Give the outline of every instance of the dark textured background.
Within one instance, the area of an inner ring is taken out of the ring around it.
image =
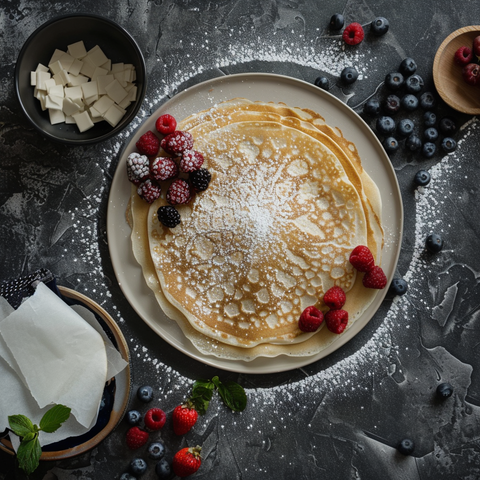
[[[100,145],[81,148],[66,147],[46,141],[24,118],[14,95],[13,77],[16,58],[25,40],[40,24],[59,14],[86,11],[109,17],[124,26],[138,42],[147,61],[148,91],[136,125],[170,97],[205,79],[241,72],[266,72],[284,74],[311,82],[320,74],[328,75],[334,85],[330,91],[360,113],[363,101],[373,94],[384,99],[383,77],[409,55],[416,60],[428,90],[434,90],[431,73],[435,52],[445,37],[462,26],[480,24],[480,2],[461,3],[452,0],[406,1],[378,0],[239,0],[91,1],[0,1],[0,23],[0,280],[6,280],[46,266],[56,275],[60,284],[84,293],[102,305],[121,326],[131,350],[134,389],[145,382],[155,386],[161,408],[169,412],[189,394],[193,379],[218,375],[223,379],[233,379],[245,386],[250,404],[242,414],[233,414],[215,399],[208,412],[185,438],[176,438],[168,427],[156,436],[165,440],[169,456],[188,443],[203,445],[203,464],[195,478],[216,479],[309,479],[428,480],[480,478],[480,441],[479,286],[478,227],[480,125],[477,118],[460,115],[439,102],[437,116],[453,115],[461,127],[455,136],[459,146],[456,152],[445,157],[439,152],[430,161],[402,149],[391,157],[401,187],[405,212],[405,228],[397,274],[407,279],[411,288],[405,297],[386,299],[373,319],[360,334],[333,355],[301,369],[272,375],[238,375],[213,369],[188,358],[154,335],[127,303],[115,279],[106,241],[106,214],[109,189],[120,151],[134,128]],[[124,443],[125,423],[97,448],[68,462],[42,463],[33,478],[84,479],[118,479],[136,453],[129,452]],[[338,36],[328,30],[329,19],[336,11],[366,26],[377,15],[390,19],[390,33],[378,39],[369,34],[358,47],[344,49]],[[425,255],[423,244],[426,235],[435,229],[445,237],[445,248],[438,256]],[[344,65],[356,65],[362,76],[352,87],[344,88],[337,79]],[[0,451],[0,479],[21,478],[11,457]],[[430,169],[433,179],[428,189],[415,190],[411,180],[418,168]],[[435,386],[443,380],[454,384],[455,395],[441,403],[434,398]],[[406,436],[417,443],[413,456],[403,457],[394,448]],[[155,478],[153,464],[144,478]],[[411,115],[420,125],[422,111]],[[131,407],[141,407],[132,399]]]

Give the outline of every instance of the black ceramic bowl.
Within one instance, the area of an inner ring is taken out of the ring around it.
[[[30,36],[22,48],[16,63],[15,74],[15,84],[17,96],[24,112],[32,124],[49,139],[66,144],[79,146],[101,142],[119,133],[134,119],[144,99],[146,88],[146,73],[144,57],[136,42],[128,32],[116,23],[106,18],[90,14],[82,13],[57,17],[45,23]],[[88,50],[98,45],[113,63],[129,63],[134,65],[136,73],[137,98],[127,109],[127,112],[115,127],[104,121],[97,123],[87,131],[81,133],[76,125],[62,123],[51,126],[48,111],[42,111],[39,100],[34,97],[34,88],[30,84],[30,72],[35,70],[39,63],[47,66],[55,49],[66,51],[67,46],[82,40]]]

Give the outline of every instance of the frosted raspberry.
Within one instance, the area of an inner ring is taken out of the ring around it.
[[[151,177],[157,181],[161,181],[169,179],[174,177],[178,175],[178,169],[177,165],[174,160],[168,157],[157,157],[152,163],[150,170]]]
[[[204,162],[204,158],[202,154],[194,150],[185,150],[180,160],[180,171],[187,173],[200,169]]]
[[[148,178],[150,173],[149,168],[150,163],[148,158],[144,155],[134,152],[129,155],[126,162],[127,170],[127,176],[129,181],[137,185]]]
[[[138,150],[141,154],[146,155],[150,157],[155,156],[158,152],[160,144],[160,141],[153,132],[149,131],[142,135],[138,141],[136,142],[136,146]]]
[[[191,198],[191,190],[189,184],[185,180],[181,179],[177,179],[171,184],[167,192],[166,198],[167,202],[171,205],[182,204],[188,203]]]
[[[154,201],[160,197],[161,190],[160,187],[149,179],[141,183],[138,187],[137,192],[139,196],[149,203],[153,203]]]
[[[171,154],[177,155],[181,155],[185,150],[191,150],[193,147],[193,136],[188,132],[176,131],[164,137],[160,143],[160,146],[167,152]]]

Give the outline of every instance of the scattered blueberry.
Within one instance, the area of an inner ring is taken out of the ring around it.
[[[409,455],[413,453],[415,446],[413,441],[409,439],[404,439],[398,444],[397,449],[401,454],[405,455]]]
[[[389,95],[388,95],[384,102],[383,107],[384,112],[388,115],[392,115],[398,112],[400,108],[400,99],[397,95],[393,94]]]
[[[408,57],[403,60],[402,61],[399,67],[399,70],[402,74],[406,76],[410,76],[414,74],[415,73],[417,69],[417,65],[414,59],[410,57]]]
[[[445,117],[440,120],[439,125],[439,129],[442,134],[448,136],[452,135],[456,130],[456,121],[449,117]]]
[[[442,141],[441,146],[443,150],[447,153],[449,153],[453,152],[456,148],[457,144],[455,140],[454,139],[449,137],[445,137]]]
[[[419,170],[416,174],[414,178],[414,181],[417,186],[425,186],[429,184],[431,180],[431,176],[430,173],[424,170]]]
[[[358,71],[353,67],[345,67],[342,71],[340,77],[341,75],[341,78],[342,82],[348,85],[353,83],[357,80],[358,76]]]
[[[424,83],[423,79],[420,75],[416,74],[409,76],[405,81],[405,90],[409,93],[415,94],[420,92],[424,85]]]
[[[428,110],[433,108],[435,106],[436,102],[434,95],[430,92],[424,92],[420,97],[420,105],[424,110]]]
[[[400,296],[404,295],[407,291],[408,289],[408,285],[406,281],[402,278],[394,278],[391,283],[389,289],[389,293],[394,294],[392,295]]]
[[[376,124],[376,128],[379,133],[387,135],[393,133],[395,130],[396,126],[394,121],[391,117],[387,116],[382,116],[377,119]]]
[[[435,142],[438,138],[438,131],[437,129],[433,127],[428,127],[430,128],[425,129],[424,134],[424,138],[426,142]]]
[[[371,26],[370,28],[372,33],[376,36],[381,36],[387,33],[389,29],[389,22],[386,18],[382,17],[377,17],[371,22]]]
[[[387,137],[383,142],[382,144],[384,148],[387,153],[393,153],[398,150],[399,146],[398,141],[393,137]]]
[[[436,146],[434,143],[430,142],[427,142],[423,144],[422,151],[422,155],[426,158],[432,158],[436,151]]]
[[[139,424],[142,417],[142,415],[136,410],[130,410],[129,412],[128,410],[126,417],[127,421],[130,425],[134,426]]]
[[[378,99],[372,97],[367,100],[364,105],[363,112],[368,115],[371,116],[378,116],[380,113],[381,108]]]
[[[422,142],[420,138],[415,134],[411,134],[406,140],[405,145],[406,148],[411,151],[417,151],[421,149],[422,147]]]
[[[137,480],[136,477],[135,477],[128,473],[123,473],[120,478],[119,480]]]
[[[387,74],[385,78],[385,85],[388,89],[392,91],[396,91],[402,87],[404,83],[404,78],[402,74],[398,72],[394,72]]]
[[[162,459],[156,464],[155,471],[156,474],[160,480],[168,480],[172,478],[173,477],[173,473],[170,464],[164,459]]]
[[[399,136],[403,137],[407,137],[412,134],[412,133],[414,129],[414,124],[412,120],[408,119],[401,119],[398,123],[397,128],[397,132]]]
[[[344,17],[342,14],[336,13],[331,17],[330,22],[329,24],[331,29],[335,30],[339,30],[343,28],[345,21],[344,22]]]
[[[147,403],[153,400],[153,391],[152,387],[148,386],[143,386],[138,389],[137,394],[137,398],[142,401],[142,402]]]
[[[146,472],[147,468],[147,463],[141,458],[134,458],[130,463],[129,469],[132,474],[137,476],[141,476],[142,475]]]
[[[437,386],[436,391],[437,395],[441,398],[446,398],[450,397],[453,393],[453,387],[451,384],[447,383],[442,383]]]
[[[425,128],[426,126],[427,128],[435,126],[437,119],[436,114],[430,111],[426,111],[423,116]]]
[[[429,235],[428,235],[426,239],[426,249],[432,253],[437,253],[441,251],[444,243],[442,237],[438,234],[433,233]]]
[[[320,76],[316,78],[314,84],[318,87],[322,88],[324,90],[329,90],[330,86],[330,84],[328,78],[323,76]]]
[[[416,96],[412,94],[408,94],[404,95],[401,100],[401,105],[405,110],[409,111],[413,111],[417,109],[419,104],[419,102]]]
[[[165,453],[165,447],[163,443],[159,442],[154,442],[150,444],[148,448],[148,452],[149,458],[156,459],[154,460],[159,460],[164,457]]]

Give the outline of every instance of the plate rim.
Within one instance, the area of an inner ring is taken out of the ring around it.
[[[118,283],[129,304],[146,324],[157,334],[176,349],[190,357],[210,366],[237,373],[260,374],[277,373],[303,367],[323,358],[342,346],[361,331],[376,313],[387,293],[387,288],[378,292],[374,301],[376,309],[355,333],[335,341],[324,350],[314,355],[301,357],[288,357],[288,367],[276,367],[276,360],[284,354],[274,357],[258,357],[250,361],[227,359],[203,354],[180,332],[189,345],[186,346],[172,340],[170,335],[154,321],[146,318],[136,300],[131,298],[126,285],[126,278],[122,270],[122,263],[118,256],[114,246],[118,242],[119,234],[113,230],[118,226],[113,219],[117,209],[115,202],[115,189],[125,171],[122,160],[140,135],[146,124],[151,118],[166,112],[171,105],[180,104],[191,95],[198,95],[207,87],[217,87],[226,82],[230,84],[242,83],[248,80],[264,81],[276,83],[280,82],[306,90],[320,99],[323,97],[340,109],[345,109],[346,114],[351,117],[361,133],[366,135],[381,157],[385,171],[391,182],[392,191],[388,191],[393,198],[395,194],[395,206],[397,210],[396,231],[394,235],[397,241],[395,249],[391,255],[391,271],[393,276],[399,258],[403,234],[403,203],[400,189],[394,168],[375,134],[362,118],[354,110],[332,94],[300,79],[278,74],[250,72],[221,76],[200,82],[180,92],[162,104],[145,119],[126,141],[118,156],[119,161],[112,180],[107,211],[107,240],[113,268]],[[154,294],[145,283],[141,266],[134,260],[141,274],[141,281],[154,299]],[[268,364],[248,368],[259,358]],[[185,115],[196,113],[196,111],[187,111]],[[128,226],[128,234],[132,230]],[[129,234],[127,242],[131,242]],[[234,97],[230,95],[226,100]],[[350,138],[346,133],[345,138]],[[335,348],[329,349],[334,344]]]

